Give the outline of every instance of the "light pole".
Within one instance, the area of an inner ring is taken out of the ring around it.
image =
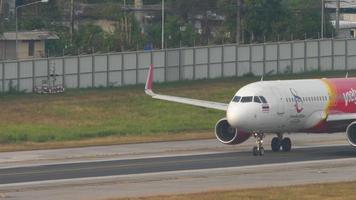
[[[47,0],[41,0],[39,1],[38,1],[22,5],[18,6],[15,7],[15,18],[16,34],[16,41],[15,48],[16,56],[16,60],[18,57],[18,19],[17,12],[18,14],[18,9],[23,8],[23,7],[32,5],[40,3],[46,3],[49,1]]]
[[[321,13],[321,37],[323,40],[324,36],[324,31],[325,15],[324,13],[325,9],[325,0],[322,0],[321,5],[321,10],[322,8]]]
[[[165,45],[164,44],[165,41],[164,36],[165,31],[164,33],[165,21],[165,9],[164,0],[162,0],[162,26],[161,41],[161,49],[164,49]]]
[[[340,0],[336,0],[336,18],[335,25],[336,33],[336,37],[340,36],[339,35],[339,31],[340,25],[339,27],[340,23]]]

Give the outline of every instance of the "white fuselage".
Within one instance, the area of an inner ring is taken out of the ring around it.
[[[310,79],[306,80],[269,81],[256,82],[245,86],[238,91],[235,96],[241,98],[239,102],[231,101],[227,111],[227,119],[230,125],[236,128],[251,132],[281,133],[286,132],[297,132],[309,129],[317,125],[322,120],[326,118],[327,114],[327,107],[329,103],[329,92],[327,87],[323,81],[318,79]],[[243,97],[261,97],[259,101],[264,97],[266,101],[265,103],[252,101],[242,102]]]

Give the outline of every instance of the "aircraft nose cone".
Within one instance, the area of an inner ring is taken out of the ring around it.
[[[231,126],[236,127],[238,127],[239,123],[241,119],[239,119],[239,109],[237,105],[229,105],[227,112],[227,120]]]

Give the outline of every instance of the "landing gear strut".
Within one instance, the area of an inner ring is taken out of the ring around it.
[[[257,155],[261,156],[264,155],[264,151],[263,144],[264,133],[254,133],[254,136],[256,139],[257,146],[253,147],[253,155],[255,156],[259,156]]]
[[[290,138],[286,137],[284,139],[282,134],[278,134],[277,133],[278,137],[274,137],[271,142],[271,147],[273,152],[277,152],[281,150],[285,152],[289,152],[291,149],[291,142]]]

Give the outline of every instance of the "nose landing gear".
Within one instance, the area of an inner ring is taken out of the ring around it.
[[[263,144],[264,133],[254,133],[254,137],[256,138],[256,142],[257,146],[253,147],[253,155],[255,156],[259,156],[257,155],[261,156],[264,155],[264,151]]]
[[[271,142],[271,147],[273,152],[277,152],[281,150],[285,152],[287,152],[291,151],[291,146],[292,144],[290,138],[286,137],[284,139],[282,134],[278,134],[277,133],[278,137],[274,137]]]

